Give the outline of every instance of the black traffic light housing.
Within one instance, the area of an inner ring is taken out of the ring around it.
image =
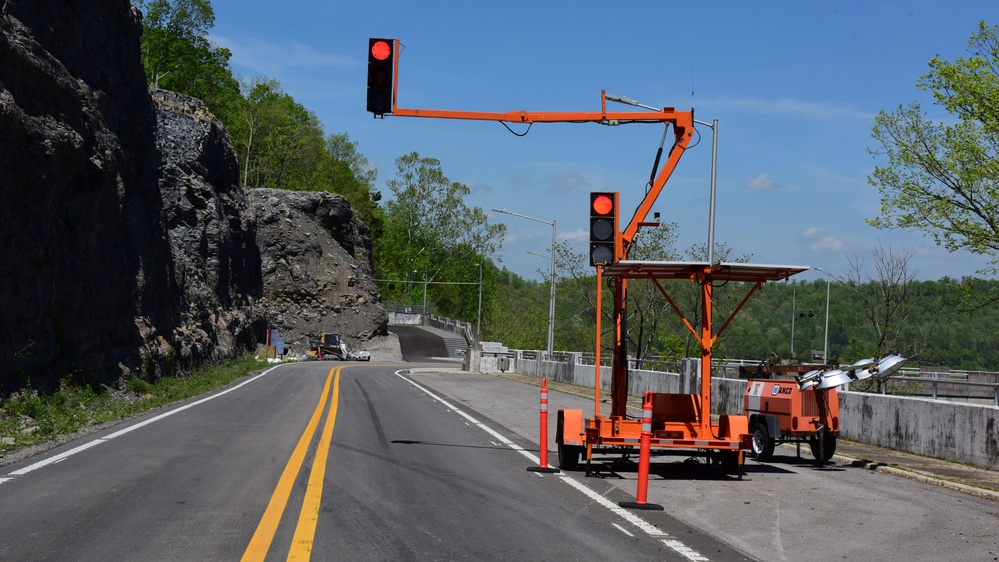
[[[591,192],[589,205],[590,221],[590,266],[606,265],[616,262],[620,256],[620,234],[618,229],[619,221],[619,194],[615,192]]]
[[[367,96],[367,111],[371,112],[377,116],[392,113],[393,103],[393,84],[395,68],[395,61],[397,41],[393,39],[369,38],[368,61]]]

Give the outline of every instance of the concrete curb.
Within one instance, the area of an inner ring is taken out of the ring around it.
[[[949,480],[940,476],[926,473],[912,469],[901,468],[878,462],[835,454],[833,458],[839,462],[851,466],[873,471],[880,472],[912,480],[936,485],[994,501],[999,502],[999,492],[983,488],[972,486]]]

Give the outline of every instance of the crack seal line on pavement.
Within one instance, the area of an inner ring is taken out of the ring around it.
[[[696,562],[708,562],[709,559],[645,520],[604,497],[584,484],[561,472],[556,475],[559,479],[582,493],[594,502],[604,507],[687,559]],[[404,375],[408,370],[395,371],[396,375],[430,397],[456,413],[501,442],[530,460],[535,465],[539,465],[541,459],[456,407],[440,396]]]

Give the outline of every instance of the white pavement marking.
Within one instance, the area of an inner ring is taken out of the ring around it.
[[[640,517],[604,497],[584,484],[562,473],[557,473],[559,479],[581,492],[593,501],[607,509],[652,537],[659,540],[666,546],[693,562],[708,562],[709,558],[702,555]],[[531,453],[451,404],[446,400],[428,389],[403,375],[408,370],[398,370],[395,374],[421,391],[442,404],[512,449],[518,452],[527,458],[535,465],[540,464],[540,459]]]
[[[623,527],[616,523],[612,523],[612,527],[613,526],[623,533],[630,537],[633,537],[634,535]]]
[[[204,398],[169,411],[94,440],[11,472],[5,477],[0,477],[0,484],[13,480],[17,476],[21,476],[46,466],[60,462],[69,457],[115,438],[203,403],[234,391],[268,374],[281,365],[277,365],[239,384]]]

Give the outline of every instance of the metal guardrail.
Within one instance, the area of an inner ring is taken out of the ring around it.
[[[897,386],[917,384],[920,388],[920,392],[902,393],[917,396],[929,396],[935,400],[950,400],[961,399],[969,401],[974,400],[984,401],[991,399],[994,405],[999,407],[999,382],[984,382],[970,381],[965,379],[941,378],[938,373],[932,373],[932,377],[921,377],[904,374],[890,378],[880,387],[881,394],[887,394],[890,386]],[[966,393],[942,392],[940,387],[963,387],[968,389]],[[972,390],[979,389],[991,389],[991,393],[987,392],[973,393]],[[924,389],[929,386],[929,393]]]
[[[999,407],[999,382],[979,382],[967,380],[969,371],[952,371],[942,378],[937,372],[931,377],[919,377],[920,371],[902,369],[878,389],[881,394],[894,394],[927,397],[938,400],[992,401],[995,406]],[[641,360],[629,358],[629,369],[658,370],[672,372],[679,372],[679,363],[657,359]],[[725,360],[714,365],[713,370],[722,378],[739,379],[739,366],[759,365],[760,361],[736,360]],[[511,356],[517,351],[524,360],[534,360],[541,359],[551,361],[564,362],[570,354],[566,352],[557,352],[549,356],[543,351],[533,350],[510,350],[502,355]],[[594,365],[595,356],[591,353],[576,353],[578,364]],[[946,392],[948,385],[955,387],[964,387],[970,389],[991,389],[991,392]],[[889,386],[919,385],[919,389],[901,389],[897,392],[891,392]],[[602,356],[602,362],[604,366],[610,365],[610,359]]]
[[[469,345],[475,341],[472,335],[471,327],[471,323],[458,321],[432,314],[429,314],[423,322],[424,324],[447,332],[452,333],[465,339],[465,343]]]

